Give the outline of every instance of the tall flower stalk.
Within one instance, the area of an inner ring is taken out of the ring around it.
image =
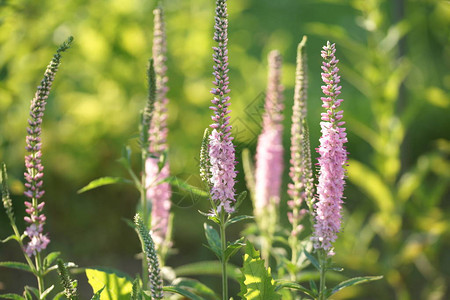
[[[323,60],[322,71],[321,76],[324,83],[322,90],[325,96],[321,98],[326,112],[322,114],[321,130],[322,134],[318,151],[319,176],[317,188],[317,201],[314,205],[315,220],[313,237],[314,247],[318,252],[321,269],[320,276],[320,284],[319,299],[325,299],[325,275],[330,255],[334,255],[332,244],[336,239],[341,226],[341,214],[344,186],[345,171],[344,167],[347,161],[347,151],[344,145],[347,141],[344,123],[342,120],[343,112],[339,107],[343,100],[338,98],[341,92],[340,79],[337,65],[338,61],[335,56],[335,44],[326,43],[321,53]]]
[[[169,164],[166,158],[166,154],[168,149],[167,138],[168,133],[167,122],[167,110],[168,100],[166,96],[168,90],[166,73],[167,69],[166,64],[166,41],[164,17],[162,7],[158,6],[154,11],[154,30],[152,54],[153,54],[155,78],[155,96],[151,122],[148,131],[148,139],[147,156],[145,159],[145,177],[146,201],[150,203],[151,211],[151,227],[155,243],[160,255],[163,259],[170,245],[170,236],[168,236],[169,219],[171,203],[171,190],[169,182],[161,182],[169,177]]]
[[[209,187],[213,213],[210,215],[214,215],[220,227],[220,253],[219,257],[222,264],[222,277],[223,299],[228,300],[227,260],[225,252],[227,247],[225,230],[227,221],[231,213],[235,211],[233,205],[236,201],[234,187],[236,174],[235,167],[236,162],[235,157],[235,149],[232,141],[230,119],[229,113],[230,99],[228,95],[230,91],[228,87],[229,83],[228,72],[228,51],[227,47],[228,41],[227,31],[228,27],[228,19],[226,0],[216,0],[214,41],[218,44],[213,49],[214,70],[213,74],[215,78],[213,82],[215,86],[211,92],[214,96],[210,108],[214,114],[212,117],[213,122],[210,126],[212,130],[209,135],[208,140],[208,154],[204,155],[204,146],[202,150],[203,157],[209,160],[206,162],[202,162],[201,167],[202,174],[209,177],[207,185]],[[209,172],[204,170],[205,165],[209,167]]]
[[[283,87],[281,84],[281,75],[282,59],[281,54],[275,50],[269,53],[268,59],[269,63],[268,82],[263,119],[262,132],[258,138],[256,161],[255,189],[254,202],[254,214],[261,232],[262,244],[261,254],[263,258],[268,264],[269,254],[278,217],[278,208],[280,200],[280,193],[282,180],[283,164],[283,152],[282,137],[283,127],[282,123],[283,119]]]
[[[45,299],[45,294],[44,276],[47,272],[49,266],[45,265],[41,255],[41,251],[45,250],[50,240],[44,230],[44,226],[46,219],[43,209],[46,202],[40,201],[44,194],[43,184],[44,168],[41,161],[42,155],[41,127],[48,98],[56,73],[61,62],[62,52],[67,50],[72,42],[73,38],[71,37],[59,47],[50,62],[38,87],[34,97],[31,101],[28,123],[26,141],[26,150],[28,153],[25,157],[25,163],[26,171],[24,174],[26,182],[24,195],[28,198],[25,202],[26,210],[27,215],[23,218],[27,224],[24,234],[20,234],[16,224],[11,200],[7,184],[7,178],[6,165],[1,163],[2,201],[14,233],[14,234],[5,240],[15,239],[19,244],[31,271],[37,277],[39,296],[40,299]]]
[[[307,90],[308,86],[307,69],[306,44],[307,39],[305,35],[297,47],[297,54],[295,88],[293,109],[291,131],[291,146],[290,150],[291,154],[289,175],[292,181],[288,186],[288,193],[290,197],[288,204],[289,209],[288,214],[288,219],[292,226],[292,230],[289,239],[289,243],[292,250],[291,262],[297,266],[299,255],[302,250],[299,241],[299,236],[303,228],[301,222],[308,210],[301,208],[305,201],[311,212],[314,192],[309,135],[306,118],[307,116]],[[296,275],[292,274],[293,279],[296,280]]]

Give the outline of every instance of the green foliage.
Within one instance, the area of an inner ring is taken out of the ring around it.
[[[175,287],[181,288],[185,290],[189,291],[203,298],[203,299],[214,300],[218,300],[220,299],[212,289],[198,281],[193,279],[179,277],[172,282],[172,286]]]
[[[382,276],[366,276],[362,277],[357,277],[346,280],[340,283],[331,289],[328,295],[328,297],[345,288],[360,284],[382,279],[384,277]]]
[[[103,186],[108,185],[120,183],[125,183],[129,184],[133,182],[132,181],[119,177],[102,177],[92,181],[87,185],[77,191],[79,193],[83,193],[90,190]]]
[[[221,276],[221,264],[217,261],[203,261],[201,262],[194,263],[183,265],[178,267],[174,270],[177,276],[186,276],[207,275],[212,275]],[[228,277],[234,280],[237,281],[240,276],[239,268],[232,264],[227,264]]]
[[[0,298],[5,299],[22,300],[26,299],[25,298],[19,295],[11,293],[7,293],[9,294],[0,294]]]
[[[0,262],[0,267],[10,268],[19,270],[28,272],[32,272],[32,271],[28,265],[24,263],[18,262]]]
[[[210,225],[206,223],[204,223],[204,227],[206,239],[207,239],[208,245],[207,247],[221,260],[222,260],[222,255],[221,240],[218,232]]]
[[[91,269],[87,268],[85,271],[89,283],[92,288],[94,293],[99,295],[98,299],[105,300],[120,300],[125,299],[129,300],[129,296],[132,291],[133,284],[130,280],[130,278],[119,272],[109,271],[104,271],[96,269]]]
[[[275,290],[276,288],[275,283],[271,275],[270,269],[265,269],[264,262],[260,257],[259,251],[256,251],[251,243],[247,241],[242,270],[241,268],[242,275],[240,282],[241,290],[239,294],[240,297],[245,300],[256,299],[262,300],[267,299],[281,299],[281,297]]]

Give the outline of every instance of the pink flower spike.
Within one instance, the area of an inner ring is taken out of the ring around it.
[[[283,153],[282,136],[283,126],[282,124],[283,116],[282,112],[284,108],[283,101],[283,87],[281,84],[281,75],[282,59],[281,54],[277,51],[271,51],[268,57],[269,63],[268,82],[265,103],[265,111],[263,115],[263,128],[261,133],[258,138],[256,161],[255,188],[254,215],[258,217],[263,215],[264,210],[268,208],[271,203],[278,205],[280,200],[280,193],[282,180],[283,164]]]
[[[330,98],[322,99],[327,109],[326,113],[322,113],[321,132],[320,145],[317,151],[321,157],[318,158],[319,172],[319,178],[317,188],[317,194],[318,200],[314,207],[315,220],[313,237],[312,238],[315,249],[323,249],[330,256],[334,255],[332,243],[337,239],[337,235],[341,226],[342,210],[345,173],[344,167],[347,162],[347,152],[344,145],[347,141],[345,134],[344,121],[339,121],[343,116],[343,110],[338,111],[334,110],[341,104],[342,99],[337,99],[338,94],[336,91],[340,91],[341,87],[336,85],[340,80],[337,74],[338,69],[336,65],[339,61],[334,57],[335,49],[328,41],[327,45],[323,47],[322,56],[325,61],[323,69],[331,80],[324,80],[327,85],[323,88],[324,94],[328,95],[327,91],[334,91],[330,93]]]

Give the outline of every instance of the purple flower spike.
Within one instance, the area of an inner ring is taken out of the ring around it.
[[[45,202],[39,203],[39,199],[44,195],[43,184],[43,175],[44,168],[41,162],[42,153],[41,150],[42,145],[40,136],[41,130],[42,118],[44,114],[45,108],[54,78],[60,64],[61,53],[68,49],[72,40],[71,36],[68,41],[58,48],[57,52],[48,66],[45,72],[44,77],[37,89],[35,96],[31,101],[29,125],[27,129],[26,145],[26,149],[29,154],[25,156],[25,163],[26,171],[24,175],[26,181],[25,185],[26,189],[24,195],[31,200],[24,203],[27,207],[26,212],[30,215],[23,218],[29,224],[24,233],[31,239],[27,245],[25,251],[28,256],[36,255],[48,246],[49,240],[47,236],[43,234],[43,228],[46,218],[42,212]]]
[[[168,100],[166,96],[168,90],[166,73],[167,69],[166,64],[166,45],[165,26],[162,7],[157,7],[154,11],[154,22],[153,53],[155,77],[155,100],[148,135],[148,152],[150,156],[146,158],[145,166],[146,182],[146,197],[151,203],[152,210],[151,225],[154,241],[159,250],[165,241],[166,242],[167,231],[169,223],[169,217],[171,205],[171,188],[168,182],[158,183],[169,177],[169,165],[167,160],[160,171],[158,163],[160,156],[167,152],[168,148],[167,139],[168,132],[167,123],[167,110]]]
[[[281,54],[277,51],[272,51],[269,55],[269,71],[267,92],[265,102],[265,112],[263,116],[263,127],[262,132],[258,138],[256,161],[255,188],[255,216],[261,216],[264,210],[272,203],[278,206],[280,199],[280,190],[282,181],[283,163],[283,155],[282,134],[283,128],[282,124],[284,107],[283,102],[283,88],[281,84],[281,73],[282,59]]]
[[[322,79],[326,85],[321,87],[326,97],[322,97],[323,106],[327,111],[322,114],[320,145],[318,149],[319,156],[319,178],[317,187],[318,201],[315,205],[315,221],[313,237],[314,245],[315,249],[323,249],[330,255],[334,255],[332,244],[336,239],[341,225],[341,214],[343,194],[345,181],[345,171],[344,166],[347,161],[347,152],[344,145],[347,141],[344,124],[341,120],[343,115],[343,111],[338,109],[343,99],[338,99],[341,88],[339,85],[340,79],[337,66],[338,61],[335,57],[335,44],[328,43],[323,48],[321,56],[324,60],[322,68]]]
[[[235,167],[235,150],[232,142],[231,131],[231,127],[228,114],[232,111],[228,110],[230,97],[226,95],[230,92],[228,87],[229,83],[228,72],[227,28],[228,26],[226,0],[216,0],[216,11],[214,40],[218,43],[218,47],[213,47],[214,75],[215,79],[212,83],[217,86],[210,92],[216,96],[211,102],[215,105],[210,108],[214,114],[211,119],[215,122],[210,127],[213,129],[209,137],[209,158],[211,178],[210,177],[211,189],[211,196],[217,205],[218,213],[224,208],[226,212],[231,213],[235,211],[231,204],[235,201],[235,191],[234,187],[236,174]]]

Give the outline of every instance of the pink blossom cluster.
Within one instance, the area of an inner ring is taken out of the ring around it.
[[[216,96],[211,101],[214,105],[209,108],[214,112],[212,119],[215,122],[209,126],[213,129],[209,137],[209,159],[211,178],[210,177],[212,199],[217,205],[217,210],[220,212],[223,207],[227,213],[231,213],[234,211],[232,204],[235,200],[235,191],[234,187],[236,174],[235,167],[235,151],[231,135],[231,126],[229,122],[230,117],[228,114],[232,111],[228,110],[230,97],[226,95],[230,92],[228,87],[229,83],[228,72],[228,57],[227,42],[228,44],[227,30],[228,26],[226,0],[216,0],[216,11],[214,40],[218,43],[218,47],[213,47],[214,75],[215,79],[212,83],[217,87],[212,89],[211,93]]]
[[[171,190],[169,182],[160,182],[168,177],[169,177],[169,165],[166,163],[160,171],[158,165],[159,159],[150,157],[145,161],[146,187],[146,197],[151,200],[152,206],[152,213],[151,224],[152,234],[156,245],[160,246],[164,243],[166,238],[171,204]]]
[[[161,182],[170,176],[169,165],[167,160],[160,171],[158,165],[159,157],[165,153],[168,149],[167,138],[168,133],[167,122],[167,110],[168,100],[166,96],[168,90],[167,83],[168,80],[166,75],[167,69],[166,64],[166,45],[165,26],[162,7],[158,6],[154,11],[154,32],[152,53],[154,61],[154,66],[156,78],[156,86],[154,108],[149,129],[148,152],[151,155],[145,160],[146,190],[146,197],[151,203],[152,210],[151,215],[151,224],[155,243],[159,249],[166,239],[171,203],[171,188],[169,182]]]
[[[262,132],[258,138],[256,161],[255,188],[255,199],[254,203],[255,215],[260,215],[272,202],[278,206],[280,199],[280,192],[282,180],[283,164],[283,155],[282,134],[283,128],[282,124],[284,107],[283,102],[283,87],[281,84],[281,69],[282,61],[281,54],[276,50],[269,53],[269,65],[268,84],[265,102],[265,112],[263,116],[263,127]]]
[[[318,149],[319,178],[317,188],[318,201],[315,205],[315,221],[313,239],[315,248],[327,251],[328,255],[333,255],[332,244],[336,239],[341,226],[341,214],[343,194],[345,181],[345,171],[344,167],[347,161],[347,152],[344,145],[347,141],[346,133],[344,127],[345,122],[341,121],[344,112],[338,108],[343,100],[338,98],[341,92],[340,79],[337,66],[338,61],[335,57],[335,45],[327,41],[327,45],[323,47],[322,56],[324,60],[322,68],[322,79],[325,84],[321,89],[326,96],[321,98],[326,112],[322,114],[320,145]]]

